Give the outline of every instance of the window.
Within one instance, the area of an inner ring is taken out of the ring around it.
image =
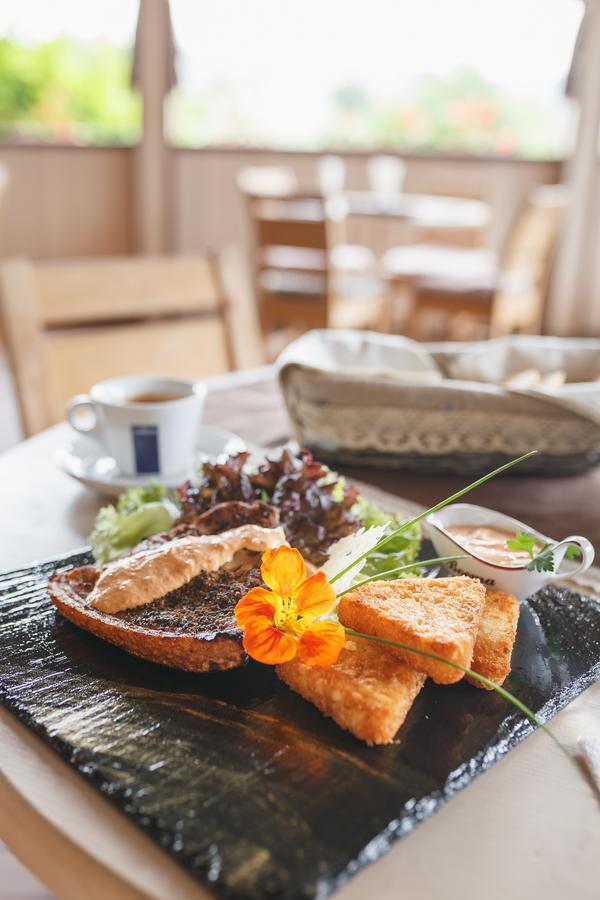
[[[169,135],[176,144],[195,147],[225,144],[264,146],[283,149],[376,148],[416,151],[449,151],[547,158],[564,155],[569,146],[572,129],[572,105],[564,95],[564,85],[583,8],[581,0],[370,0],[363,2],[337,0],[172,0],[171,7],[179,60],[179,86],[169,101]]]
[[[141,124],[141,103],[130,85],[133,43],[138,6],[137,0],[105,0],[94,2],[79,0],[3,0],[0,9],[0,140],[40,140],[63,143],[92,144],[129,144],[139,139]]]

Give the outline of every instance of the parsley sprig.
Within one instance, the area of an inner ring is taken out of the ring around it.
[[[514,539],[510,539],[506,542],[508,548],[511,549],[525,552],[530,556],[531,560],[527,567],[528,571],[547,572],[554,572],[555,561],[553,552],[556,544],[552,542],[545,542],[538,551],[538,538],[534,535],[528,532],[522,531],[518,531]],[[569,559],[579,558],[581,554],[579,548],[574,545],[569,545],[566,550],[565,556]]]

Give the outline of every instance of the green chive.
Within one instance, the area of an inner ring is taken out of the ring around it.
[[[459,555],[435,558],[417,561],[410,564],[403,565],[369,577],[353,585],[340,593],[336,594],[338,598],[368,583],[382,580],[387,576],[428,565],[441,564],[452,561],[468,558],[468,555]]]
[[[497,475],[530,458],[537,453],[536,449],[511,461],[494,470],[418,515],[406,521],[338,573],[330,578],[330,583],[333,583],[345,574],[370,554],[390,542],[399,534],[433,513],[458,499],[467,493],[483,484]]]
[[[571,762],[575,762],[566,748],[554,734],[537,716],[534,712],[511,693],[484,676],[458,664],[437,655],[390,639],[358,632],[344,626],[345,635],[378,642],[399,648],[445,664],[462,672],[490,688],[512,704],[532,721],[535,725],[541,729],[552,739]]]

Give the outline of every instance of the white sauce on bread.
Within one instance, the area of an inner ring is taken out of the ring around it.
[[[111,563],[103,570],[88,598],[89,607],[107,613],[115,613],[149,603],[182,586],[203,571],[215,571],[228,563],[239,550],[261,552],[287,543],[283,529],[279,527],[270,529],[248,524],[218,534],[181,537]]]

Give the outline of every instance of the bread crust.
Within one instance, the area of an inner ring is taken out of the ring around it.
[[[372,745],[391,743],[426,680],[426,676],[405,665],[392,650],[365,640],[349,639],[335,664],[327,667],[309,666],[296,658],[277,667],[277,674],[289,687],[314,704],[320,711],[356,737]]]
[[[511,658],[517,630],[520,608],[517,598],[500,590],[494,590],[487,588],[483,613],[475,643],[471,669],[501,686],[511,670]],[[493,689],[466,675],[470,683],[479,688],[487,690]]]
[[[208,633],[200,635],[176,633],[145,628],[123,622],[113,615],[96,610],[85,605],[85,596],[92,588],[98,573],[94,567],[87,566],[53,576],[49,581],[48,587],[50,599],[63,616],[80,628],[117,646],[135,656],[169,667],[200,673],[235,668],[245,664],[248,658],[243,649],[241,631],[228,634]]]
[[[470,667],[477,633],[485,600],[485,588],[479,580],[463,576],[433,579],[402,579],[369,583],[343,596],[337,611],[342,624],[357,631],[397,641],[434,654],[465,667]],[[412,668],[425,673],[439,684],[455,683],[464,676],[460,671],[444,664],[398,648],[391,649]]]

